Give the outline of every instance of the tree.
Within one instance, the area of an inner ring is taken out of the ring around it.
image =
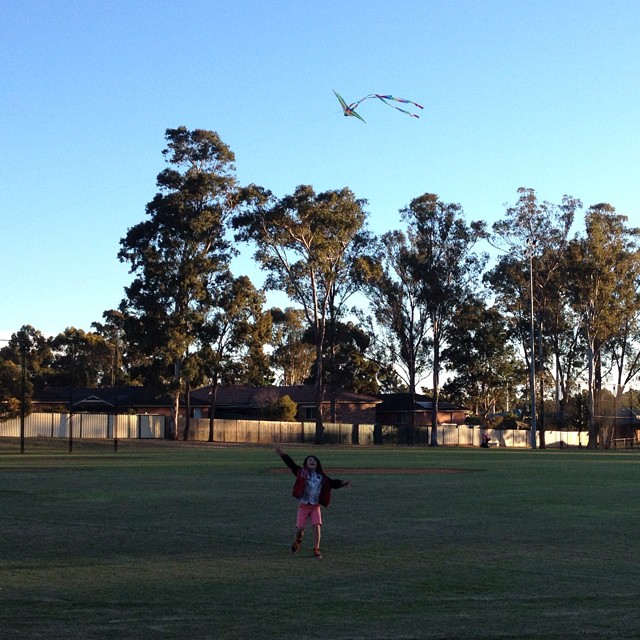
[[[517,398],[518,391],[526,381],[526,371],[517,355],[513,342],[513,332],[507,320],[496,307],[486,307],[480,299],[469,302],[457,315],[448,340],[448,345],[443,351],[443,360],[452,374],[452,379],[442,387],[447,396],[455,398],[469,406],[486,421],[487,414],[499,411],[509,411]]]
[[[260,187],[252,186],[244,191],[246,209],[232,219],[237,240],[256,243],[255,259],[268,273],[265,284],[266,289],[283,291],[303,309],[307,322],[312,329],[314,338],[316,370],[315,382],[316,392],[316,442],[322,442],[324,429],[322,412],[323,390],[323,353],[331,297],[348,272],[349,248],[362,235],[366,217],[363,201],[357,199],[348,188],[316,194],[311,186],[302,185],[296,188],[295,193],[278,200],[271,192]]]
[[[225,234],[228,219],[237,203],[237,189],[233,153],[215,132],[198,129],[191,131],[181,127],[166,130],[167,147],[163,152],[170,166],[156,177],[159,191],[146,208],[147,220],[132,227],[121,241],[119,259],[130,264],[135,277],[131,285],[125,288],[126,298],[119,307],[125,315],[125,330],[130,348],[146,359],[145,379],[148,383],[155,379],[173,394],[173,404],[171,436],[176,437],[181,393],[184,384],[183,366],[215,300],[217,288],[225,283],[230,261],[235,252]]]
[[[7,345],[0,350],[0,358],[5,361],[11,362],[15,365],[21,367],[24,361],[28,384],[33,386],[33,388],[40,389],[51,382],[53,354],[51,348],[51,341],[44,336],[41,332],[30,325],[23,325],[21,329],[12,335]]]
[[[370,335],[352,322],[331,322],[327,330],[326,343],[324,351],[325,361],[323,365],[324,383],[329,392],[330,400],[331,421],[336,423],[337,415],[337,403],[341,390],[348,390],[352,392],[373,395],[379,393],[378,377],[379,367],[373,359],[367,355],[371,340]],[[313,337],[309,330],[305,336],[308,341],[312,341]],[[315,364],[311,371],[311,375],[315,377]]]
[[[623,314],[623,323],[619,333],[607,344],[607,352],[613,364],[616,407],[621,405],[625,391],[640,371],[640,297],[638,289],[640,280],[636,275],[636,286],[635,295],[630,296],[628,311]]]
[[[297,404],[293,401],[289,395],[285,395],[279,397],[261,412],[261,416],[263,419],[276,421],[291,422],[295,421],[297,416],[298,408]]]
[[[237,300],[233,308],[238,308],[240,303],[239,313],[244,313],[244,317],[239,318],[237,330],[244,342],[244,352],[241,356],[243,365],[239,383],[257,386],[268,386],[274,383],[274,375],[271,369],[271,360],[266,348],[273,334],[271,313],[263,310],[266,300],[264,292],[254,288],[248,277],[244,276],[237,279],[236,289],[237,293]]]
[[[580,339],[579,320],[570,305],[567,293],[567,280],[566,275],[569,269],[567,253],[563,248],[558,268],[549,273],[542,286],[533,290],[538,310],[536,316],[539,320],[539,330],[538,343],[545,346],[539,351],[537,370],[541,372],[541,383],[545,379],[545,373],[551,374],[554,384],[553,411],[563,423],[566,422],[568,401],[578,390],[578,385],[585,369],[585,353],[583,343]],[[555,247],[549,247],[544,254],[552,253],[551,257],[543,255],[541,261],[543,266],[558,259]],[[540,439],[542,447],[544,443],[544,431],[546,423],[546,411],[541,411]],[[540,384],[540,396],[544,406],[543,384]],[[546,358],[547,352],[551,358]]]
[[[599,396],[602,389],[602,357],[608,343],[623,332],[627,322],[630,306],[636,295],[639,269],[639,258],[638,241],[640,230],[626,227],[627,217],[615,213],[615,208],[608,204],[602,203],[590,207],[585,216],[585,235],[576,237],[570,244],[567,279],[570,302],[580,320],[581,333],[587,352],[587,396],[589,423],[589,438],[588,447],[606,446],[606,438],[600,439],[600,425],[596,417],[600,415]]]
[[[11,419],[20,415],[22,404],[22,373],[21,366],[10,360],[0,360],[0,421]]]
[[[136,368],[132,360],[134,356],[129,350],[124,330],[125,318],[123,313],[117,310],[108,310],[103,312],[104,322],[92,322],[92,329],[105,340],[112,355],[112,362],[110,378],[109,382],[112,387],[116,387],[120,385],[129,384],[133,381],[132,370]]]
[[[300,385],[309,377],[313,363],[315,350],[313,343],[309,344],[304,338],[306,327],[304,310],[288,307],[284,311],[278,308],[272,308],[270,311],[272,319],[273,333],[271,340],[273,347],[271,358],[272,367],[278,372],[280,384],[285,386]]]
[[[484,281],[491,291],[498,309],[509,319],[511,334],[517,341],[521,348],[526,366],[530,369],[530,324],[529,271],[526,261],[522,259],[521,254],[514,251],[500,257],[495,266],[482,277]]]
[[[493,225],[494,237],[517,256],[524,256],[528,260],[529,282],[529,347],[531,414],[532,423],[531,444],[535,448],[537,431],[535,391],[536,381],[535,370],[536,354],[535,350],[536,324],[538,328],[538,359],[542,367],[545,359],[543,345],[543,322],[547,300],[557,296],[557,291],[550,290],[549,285],[553,280],[553,275],[559,267],[576,210],[583,205],[580,201],[570,196],[565,195],[560,206],[545,202],[539,202],[533,189],[522,187],[518,189],[519,198],[515,205],[507,207],[505,217]],[[540,443],[544,448],[544,421],[540,426]],[[544,399],[544,374],[539,379],[541,387],[540,398]],[[538,304],[534,304],[536,295]]]
[[[347,302],[360,289],[357,276],[358,265],[362,257],[367,256],[374,239],[372,234],[363,228],[347,247],[342,265],[342,272],[336,279],[336,285],[331,288],[328,303],[327,329],[325,333],[324,359],[323,366],[324,383],[329,390],[330,408],[330,421],[335,424],[337,417],[337,403],[340,391],[345,389],[354,392],[377,392],[378,386],[376,380],[378,368],[373,360],[365,355],[370,343],[370,338],[357,328],[347,317],[348,311],[355,315],[355,310],[347,308]]]
[[[111,347],[102,336],[94,332],[89,332],[73,327],[68,327],[61,333],[49,340],[53,355],[51,366],[51,373],[48,378],[49,384],[62,387],[90,387],[109,386],[111,380],[113,359]]]
[[[241,383],[259,385],[271,383],[271,375],[268,358],[264,352],[263,346],[271,332],[271,315],[262,311],[265,298],[263,292],[256,289],[247,276],[233,278],[229,275],[227,286],[220,288],[213,307],[207,312],[198,340],[199,346],[197,354],[205,375],[209,380],[211,387],[209,419],[209,441],[213,443],[217,392],[220,384],[234,384]]]
[[[393,368],[397,376],[394,382],[395,390],[405,387],[414,395],[424,372],[430,364],[429,336],[430,318],[420,303],[421,281],[414,267],[417,252],[413,237],[409,237],[401,231],[391,231],[382,235],[379,241],[372,246],[370,256],[359,260],[358,278],[363,291],[369,301],[373,317],[368,317],[360,313],[360,319],[373,341],[378,363],[383,371]]]
[[[441,353],[455,326],[456,315],[473,293],[486,260],[486,256],[476,254],[473,250],[477,242],[485,236],[485,225],[481,220],[467,224],[464,219],[464,213],[460,205],[444,203],[434,194],[425,194],[411,201],[410,205],[401,211],[402,217],[408,222],[410,232],[415,238],[416,253],[414,257],[414,268],[420,282],[419,300],[430,320],[432,347],[433,385],[433,400],[431,446],[437,445],[437,424],[440,387]]]
[[[575,393],[577,382],[584,368],[583,348],[578,336],[578,324],[575,314],[568,303],[566,288],[567,256],[564,252],[559,266],[546,282],[541,300],[541,288],[534,285],[535,311],[536,325],[539,329],[536,334],[538,344],[545,347],[534,352],[535,366],[539,379],[545,375],[552,376],[555,383],[554,396],[554,412],[562,416],[566,411],[569,398]],[[514,252],[501,256],[494,268],[483,277],[493,293],[496,305],[509,320],[512,334],[520,346],[520,353],[526,367],[531,371],[531,326],[530,281],[529,264],[519,255]],[[541,431],[541,447],[545,441]],[[545,423],[540,420],[541,429]],[[528,386],[530,392],[530,376]]]
[[[620,291],[620,298],[622,321],[619,330],[605,346],[605,352],[612,365],[615,394],[615,415],[617,415],[617,409],[624,401],[625,391],[640,372],[640,247],[630,247],[629,263],[629,269],[623,276]],[[613,431],[608,435],[613,436]]]
[[[429,336],[430,318],[421,302],[420,294],[422,286],[421,279],[415,268],[417,252],[415,237],[397,230],[384,233],[378,242],[372,245],[371,256],[360,260],[358,276],[362,289],[370,304],[373,316],[358,315],[373,340],[373,350],[379,369],[379,381],[382,389],[390,391],[402,391],[407,389],[414,399],[417,388],[431,362],[430,340]],[[415,415],[412,410],[407,432],[407,444],[413,444],[415,437]]]

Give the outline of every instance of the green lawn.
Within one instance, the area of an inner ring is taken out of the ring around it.
[[[640,638],[640,594],[639,533],[640,452],[533,451],[427,448],[290,447],[289,453],[300,462],[306,453],[317,452],[326,470],[347,469],[335,475],[353,480],[353,488],[334,492],[332,507],[324,512],[323,560],[311,557],[310,531],[300,555],[290,555],[296,504],[290,493],[294,476],[273,471],[285,467],[271,449],[122,441],[116,454],[108,444],[77,443],[72,454],[65,452],[66,443],[30,443],[23,455],[14,441],[0,443],[0,603],[0,626],[2,638],[260,639],[557,638]],[[452,470],[456,473],[378,473],[379,469]]]

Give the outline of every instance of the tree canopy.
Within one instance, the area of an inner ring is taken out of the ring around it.
[[[362,239],[366,218],[363,201],[357,199],[349,189],[328,191],[317,194],[309,185],[301,185],[290,195],[278,199],[269,191],[255,185],[244,190],[245,209],[233,218],[237,240],[256,243],[255,259],[267,273],[265,289],[283,291],[303,309],[307,322],[313,333],[315,346],[316,426],[316,440],[322,443],[324,430],[322,410],[323,390],[323,360],[326,332],[331,302],[349,275],[354,258],[350,251],[354,244],[364,245]]]
[[[147,359],[146,378],[169,382],[174,397],[173,434],[177,429],[180,393],[183,386],[183,364],[206,319],[207,313],[214,303],[219,288],[225,281],[235,250],[225,233],[229,217],[237,203],[238,190],[235,175],[234,154],[215,132],[198,129],[191,131],[182,127],[166,131],[167,148],[163,152],[170,166],[157,176],[159,191],[145,209],[149,219],[132,227],[121,241],[120,260],[130,264],[135,280],[125,289],[126,297],[119,307],[125,315],[124,327],[131,347]]]
[[[543,447],[546,414],[552,414],[554,424],[569,424],[572,399],[588,421],[590,447],[609,445],[615,419],[602,424],[609,384],[614,403],[634,398],[632,386],[640,373],[640,232],[608,203],[591,204],[584,216],[584,228],[570,237],[582,202],[565,195],[559,205],[539,200],[533,188],[520,187],[517,199],[493,225],[490,243],[503,249],[486,272],[487,256],[477,248],[488,235],[483,221],[467,222],[462,206],[424,192],[399,211],[399,224],[377,235],[368,230],[367,203],[346,187],[318,192],[308,184],[280,198],[264,187],[237,183],[234,154],[215,131],[182,127],[165,130],[165,168],[157,176],[157,193],[146,206],[146,218],[129,229],[121,240],[118,258],[129,265],[132,279],[118,308],[108,310],[89,332],[70,326],[56,336],[46,336],[26,324],[0,350],[0,412],[5,418],[26,407],[33,391],[47,386],[113,386],[138,383],[173,395],[173,436],[177,434],[181,400],[193,385],[209,384],[214,391],[219,384],[301,384],[312,380],[316,390],[316,441],[322,442],[325,394],[333,402],[342,390],[372,394],[382,391],[428,392],[433,396],[432,444],[435,440],[441,386],[448,399],[472,405],[480,414],[517,406],[524,413],[538,402],[540,442]],[[256,287],[248,276],[232,274],[233,259],[245,247],[253,248],[255,261],[265,274],[263,287]],[[266,308],[269,290],[285,294],[292,307]],[[292,415],[292,406],[272,407],[276,415]],[[526,380],[526,368],[536,376]]]

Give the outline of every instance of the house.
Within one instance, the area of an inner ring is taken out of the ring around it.
[[[216,395],[215,418],[259,419],[266,408],[267,408],[286,395],[298,406],[296,420],[303,422],[316,421],[316,390],[314,385],[280,386],[259,387],[248,385],[219,386]],[[366,395],[340,391],[336,399],[336,421],[341,423],[360,424],[373,424],[376,420],[376,406],[381,402],[378,398]],[[191,397],[197,407],[193,416],[205,418],[209,416],[212,388],[208,386],[192,392]],[[326,393],[322,407],[324,420],[328,420],[330,415],[330,402]]]
[[[159,395],[142,386],[122,386],[103,388],[77,388],[47,387],[34,393],[31,409],[35,412],[68,411],[71,403],[74,413],[127,413],[170,416],[172,409],[172,398],[167,394]],[[394,426],[407,426],[414,420],[414,426],[430,426],[433,403],[432,398],[418,394],[414,397],[409,393],[392,393],[373,396],[342,391],[336,397],[336,422],[348,424],[380,424]],[[249,385],[218,386],[216,401],[216,418],[260,419],[265,409],[287,394],[298,407],[297,420],[303,422],[315,421],[316,402],[314,385],[279,386],[258,387]],[[190,397],[192,418],[208,418],[211,402],[211,387],[207,386],[191,392]],[[439,404],[438,423],[463,424],[469,411],[465,408],[442,400]],[[323,405],[323,418],[328,421],[330,414],[330,404],[327,391]],[[181,398],[181,415],[185,415],[187,403]]]
[[[144,415],[171,415],[172,407],[172,398],[166,394],[159,395],[142,386],[125,386],[98,388],[68,388],[47,386],[43,389],[35,391],[32,400],[32,412],[68,412],[71,405],[73,413],[130,413]]]
[[[71,405],[73,413],[126,413],[171,416],[173,401],[167,393],[159,395],[142,386],[121,386],[110,388],[71,388],[48,387],[34,393],[32,404],[32,412],[68,412]],[[248,385],[218,386],[216,402],[216,418],[261,419],[266,408],[287,394],[298,407],[296,419],[302,422],[315,421],[316,404],[315,399],[315,389],[314,385],[257,387]],[[336,400],[336,421],[349,424],[373,424],[376,420],[376,405],[382,402],[377,398],[366,395],[340,391]],[[208,419],[211,403],[211,387],[205,387],[190,393],[191,417]],[[328,399],[323,402],[323,417],[328,421],[330,414],[330,403]],[[181,397],[180,414],[183,418],[186,414],[185,399]]]
[[[395,393],[381,394],[377,396],[381,401],[376,410],[377,418],[377,423],[390,426],[399,426],[430,427],[432,423],[433,407],[433,398],[418,394],[404,393]],[[467,416],[471,412],[465,407],[441,400],[438,404],[437,424],[464,424]]]
[[[638,442],[640,439],[640,415],[633,407],[623,406],[617,408],[617,412],[615,420],[615,426],[614,439],[629,439]]]

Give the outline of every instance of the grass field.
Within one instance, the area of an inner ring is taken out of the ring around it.
[[[274,472],[284,467],[272,449],[122,441],[116,454],[108,444],[78,443],[69,455],[63,443],[29,443],[23,455],[15,441],[0,442],[1,553],[0,558],[0,633],[3,638],[172,639],[295,639],[526,638],[640,638],[640,584],[639,543],[640,452],[530,451],[428,448],[289,447],[298,462],[311,451],[320,457],[326,471],[353,481],[353,488],[334,491],[332,507],[324,512],[323,560],[311,557],[310,531],[300,555],[290,555],[296,504],[290,493],[294,476]]]

